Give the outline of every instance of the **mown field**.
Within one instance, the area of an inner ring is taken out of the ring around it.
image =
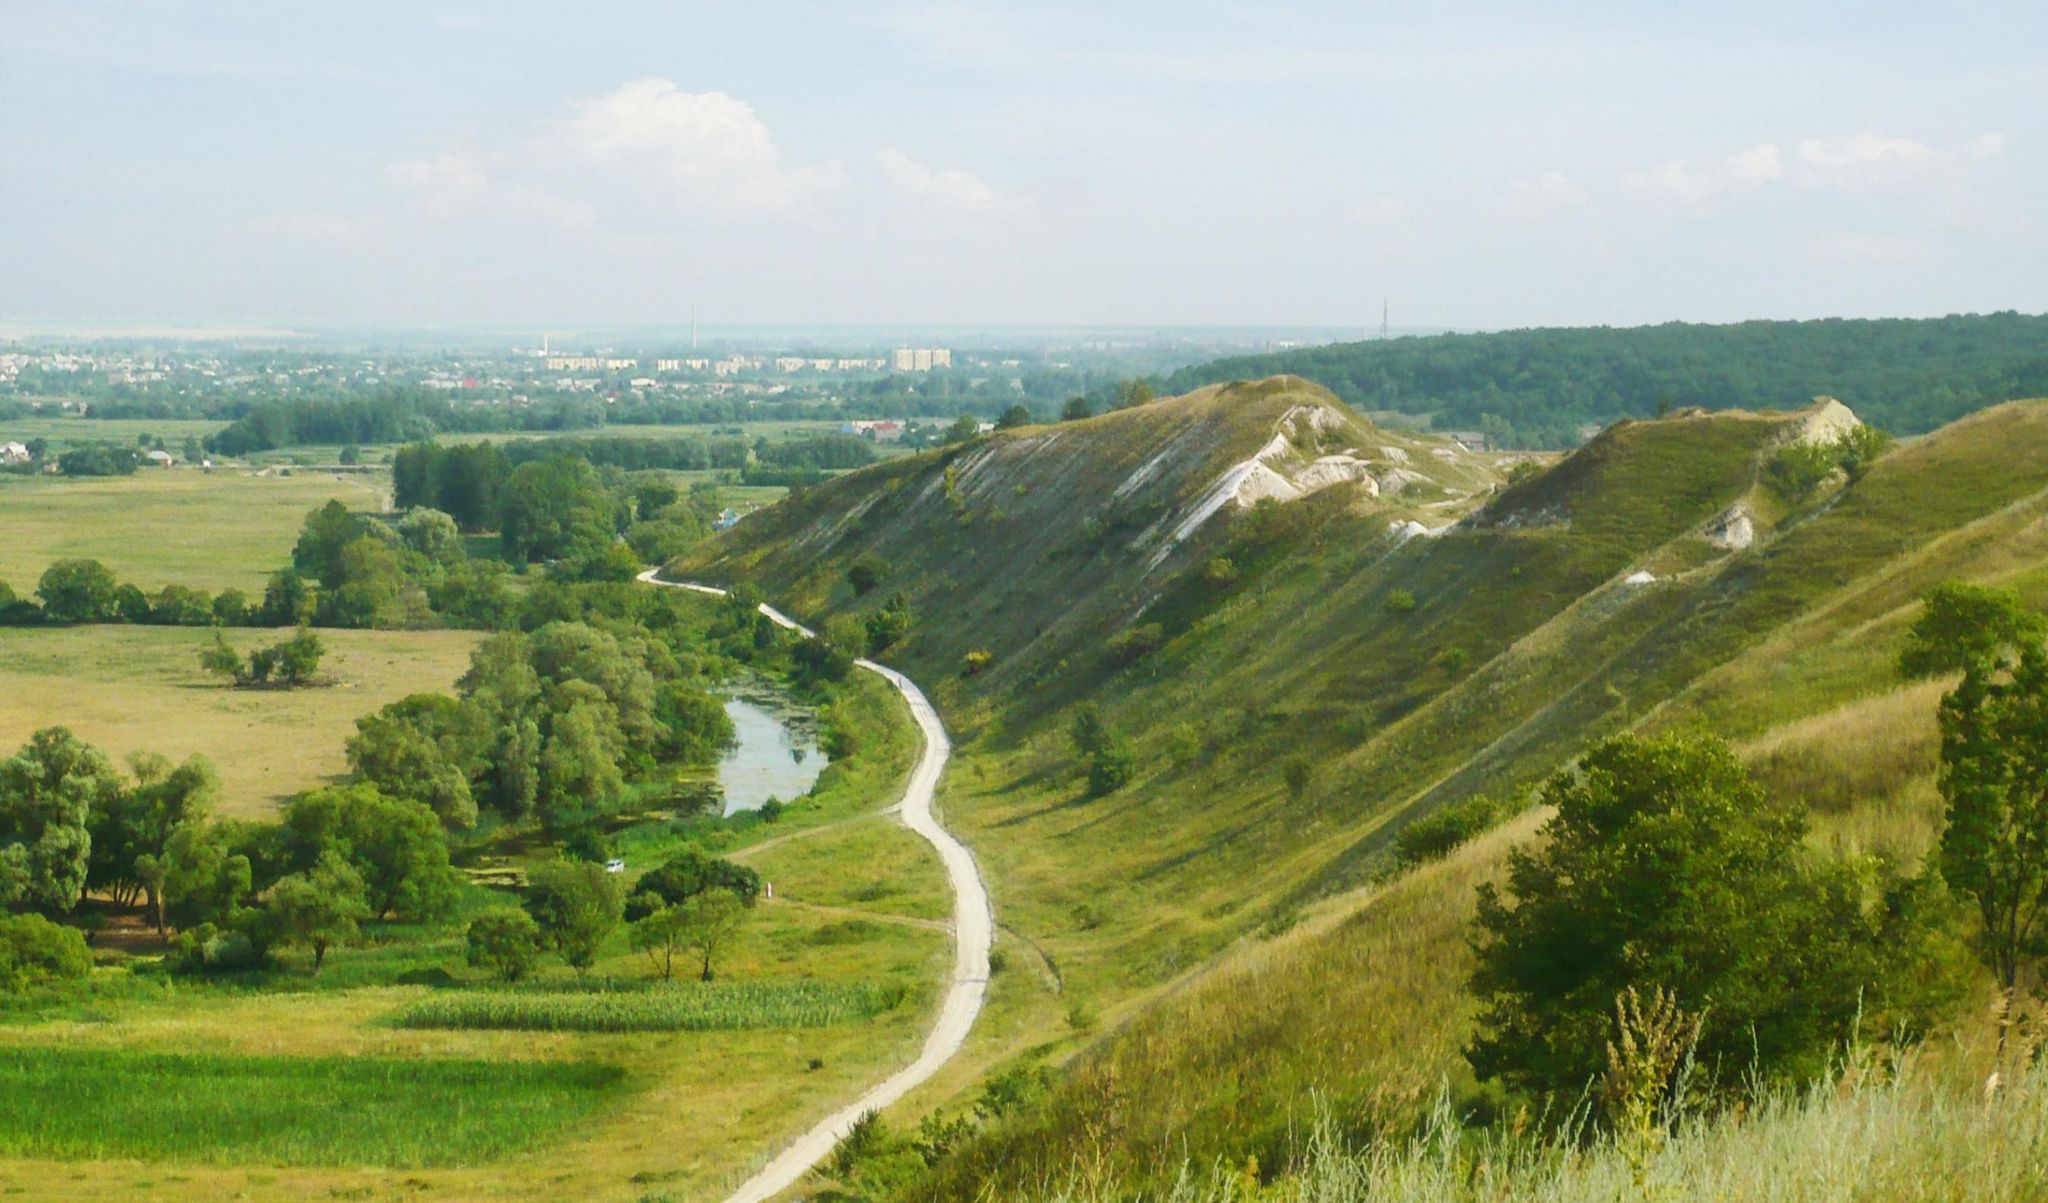
[[[210,471],[180,467],[141,471],[129,477],[67,479],[0,475],[0,577],[19,594],[32,593],[42,572],[55,560],[79,557],[100,559],[123,581],[135,583],[150,594],[169,583],[215,591],[232,586],[258,597],[269,574],[289,562],[292,545],[307,513],[335,497],[356,509],[382,509],[389,482],[383,477],[303,473],[280,477],[226,469]]]
[[[221,779],[221,812],[236,817],[269,813],[287,795],[334,781],[348,770],[344,744],[358,718],[411,693],[447,690],[466,668],[478,634],[464,631],[321,631],[328,653],[320,672],[331,684],[290,690],[229,688],[200,670],[199,657],[215,636],[208,629],[108,625],[52,628],[0,628],[0,748],[11,752],[42,726],[63,725],[118,759],[137,751],[154,751],[178,760],[197,752],[211,759]],[[224,633],[243,650],[277,641],[289,632],[237,628]]]
[[[204,438],[226,427],[227,421],[203,419],[98,419],[54,417],[25,417],[0,420],[0,441],[26,441],[37,438],[47,439],[53,451],[59,452],[81,445],[109,443],[134,445],[142,435],[162,440],[166,448],[182,458],[184,440],[188,437]]]

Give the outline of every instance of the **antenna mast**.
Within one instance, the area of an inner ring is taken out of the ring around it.
[[[1379,331],[1379,338],[1384,341],[1390,337],[1389,316],[1390,308],[1387,300],[1383,298],[1383,313]]]

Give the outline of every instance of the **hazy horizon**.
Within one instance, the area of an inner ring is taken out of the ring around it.
[[[1500,3],[1372,15],[1348,6],[769,5],[727,8],[360,5],[277,18],[271,8],[16,4],[0,59],[1,146],[19,182],[0,195],[0,324],[559,328],[687,325],[692,310],[730,327],[1373,329],[1390,301],[1396,328],[1438,330],[2046,309],[2048,14],[1971,4],[1931,10],[1804,2],[1650,14],[1616,5],[1534,16]]]

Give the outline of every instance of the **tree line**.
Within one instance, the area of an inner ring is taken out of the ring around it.
[[[678,787],[678,775],[713,765],[734,735],[730,720],[707,686],[727,660],[704,640],[722,637],[747,650],[757,644],[752,625],[686,616],[659,590],[590,591],[579,622],[563,619],[493,637],[478,647],[455,695],[415,694],[361,718],[347,745],[350,780],[291,798],[277,823],[216,819],[217,777],[203,756],[175,766],[158,756],[137,755],[124,775],[105,755],[60,727],[46,728],[0,765],[0,911],[63,917],[90,891],[120,906],[141,906],[160,934],[178,933],[173,960],[189,970],[258,968],[279,948],[304,947],[316,965],[368,920],[434,921],[447,916],[461,885],[450,865],[450,842],[531,828],[577,856],[602,856],[602,831],[624,807],[653,805],[683,813],[702,805],[701,793]],[[70,938],[33,923],[8,925],[0,937],[0,979],[53,976],[33,968],[68,948]],[[679,883],[686,867],[678,863],[642,887],[675,895],[629,912],[635,921],[702,891]],[[759,882],[740,870],[699,865],[694,872],[750,902]],[[687,942],[703,914],[668,915],[675,940]]]
[[[1164,391],[1177,393],[1210,383],[1290,372],[1319,383],[1359,409],[1430,416],[1435,428],[1485,431],[1504,446],[1564,448],[1579,444],[1581,427],[1683,407],[1775,409],[1802,408],[1819,394],[1840,397],[1869,422],[1904,434],[1926,432],[1982,407],[2048,392],[2048,317],[2007,312],[1923,320],[1758,321],[1727,325],[1675,323],[1635,328],[1539,329],[1370,341],[1223,359],[1168,375]]]

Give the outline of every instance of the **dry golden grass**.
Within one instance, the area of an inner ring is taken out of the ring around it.
[[[221,777],[220,813],[244,817],[266,813],[284,796],[326,783],[347,770],[344,745],[356,719],[410,693],[446,691],[466,667],[477,634],[457,631],[388,632],[327,630],[320,633],[329,650],[320,672],[335,684],[294,690],[235,690],[202,673],[197,661],[214,634],[207,629],[109,626],[0,629],[0,754],[9,754],[39,728],[61,724],[118,759],[136,751],[154,751],[178,760],[197,752],[211,758]],[[246,649],[281,639],[283,631],[230,630],[229,640]]]
[[[1742,748],[1746,760],[1761,784],[1775,796],[1801,801],[1811,810],[1815,835],[1833,849],[1847,853],[1884,853],[1910,865],[1930,847],[1939,830],[1941,803],[1933,785],[1940,743],[1935,713],[1941,697],[1954,683],[1948,679],[1913,683],[1881,694],[1874,694],[1776,728]]]
[[[388,477],[299,472],[281,478],[239,471],[182,469],[140,471],[132,477],[75,479],[0,477],[0,578],[21,595],[31,594],[42,572],[55,560],[79,557],[100,559],[121,579],[152,593],[168,583],[215,591],[231,586],[258,595],[269,573],[289,562],[291,548],[307,512],[336,497],[358,511],[382,509],[389,490]]]

